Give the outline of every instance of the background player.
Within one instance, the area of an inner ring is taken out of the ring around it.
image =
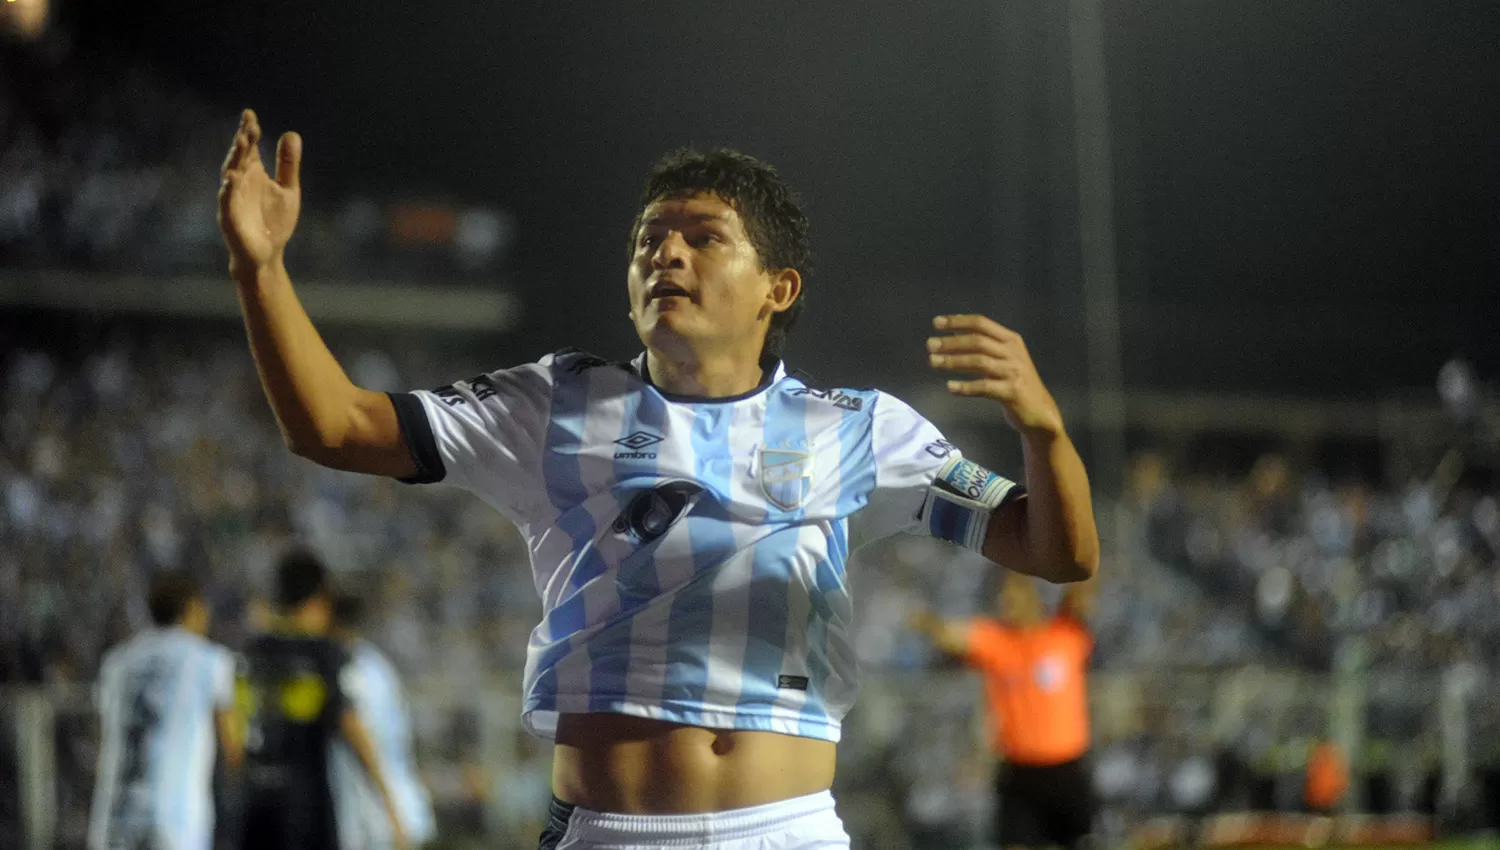
[[[387,782],[369,734],[346,695],[346,683],[354,675],[347,652],[329,636],[332,613],[332,591],[326,570],[319,559],[307,551],[292,551],[283,556],[276,567],[276,602],[280,618],[274,631],[252,637],[245,648],[238,697],[246,717],[245,810],[241,850],[337,850],[341,848],[329,760],[334,743],[347,744],[379,795],[394,847],[405,847],[405,839]]]
[[[274,180],[259,161],[259,121],[247,110],[222,169],[220,220],[261,380],[290,448],[326,466],[425,482],[443,481],[474,491],[518,523],[527,537],[545,613],[528,651],[524,719],[533,732],[555,738],[553,823],[543,846],[606,847],[674,840],[730,849],[768,838],[787,848],[848,846],[830,795],[840,723],[858,688],[848,632],[851,603],[844,579],[850,516],[864,510],[867,527],[880,534],[922,532],[969,547],[1013,569],[1058,581],[1086,579],[1098,565],[1098,543],[1083,465],[1019,335],[981,316],[938,316],[928,348],[932,367],[978,374],[978,380],[949,382],[950,392],[996,399],[1024,444],[1028,492],[962,458],[932,425],[898,400],[876,391],[816,390],[786,372],[777,355],[797,312],[810,256],[806,223],[795,198],[768,166],[734,152],[669,157],[651,175],[632,231],[626,295],[645,355],[619,365],[574,350],[427,393],[388,395],[355,387],[330,353],[296,298],[283,258],[300,209],[301,137],[283,136]]]
[[[175,571],[152,578],[147,604],[154,626],[106,653],[101,666],[98,697],[102,725],[101,748],[92,806],[89,840],[90,850],[209,850],[214,834],[213,775],[216,752],[230,769],[238,768],[243,754],[233,726],[233,662],[229,651],[205,639],[209,624],[209,609],[195,580]]]
[[[997,777],[998,841],[1005,848],[1060,846],[1078,848],[1091,832],[1098,809],[1087,757],[1090,743],[1085,667],[1094,645],[1086,624],[1093,583],[1069,586],[1054,616],[1049,617],[1031,578],[1007,573],[997,598],[998,619],[979,618],[964,622],[947,622],[928,612],[915,617],[912,625],[929,636],[939,648],[964,660],[982,675],[993,727],[993,745],[1002,762]]]
[[[360,634],[365,611],[361,598],[344,592],[336,598],[333,610],[333,637],[350,652],[352,668],[347,678],[346,694],[369,732],[397,809],[407,840],[416,847],[435,838],[434,816],[430,797],[421,780],[413,752],[410,711],[397,671],[383,653]],[[384,850],[392,845],[381,801],[350,747],[341,743],[335,746],[334,763],[340,830],[345,850]]]

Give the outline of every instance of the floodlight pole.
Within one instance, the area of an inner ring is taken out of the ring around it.
[[[1123,496],[1125,485],[1125,419],[1114,205],[1114,179],[1108,81],[1105,53],[1102,0],[1067,0],[1067,5],[1078,201],[1080,265],[1084,299],[1089,419],[1092,435],[1093,477],[1099,490]],[[1118,550],[1121,528],[1115,527],[1111,535]]]

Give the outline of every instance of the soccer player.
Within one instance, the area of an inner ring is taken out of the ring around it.
[[[515,521],[528,541],[544,616],[530,637],[522,718],[530,732],[555,740],[551,821],[541,847],[697,846],[711,849],[848,847],[830,795],[840,725],[858,690],[844,568],[850,551],[849,519],[858,512],[872,535],[916,532],[953,540],[1015,570],[1057,581],[1081,581],[1097,568],[1098,544],[1084,467],[1019,335],[980,315],[937,316],[928,349],[932,366],[979,375],[948,384],[954,394],[989,397],[1023,439],[1028,490],[969,461],[905,403],[878,391],[815,389],[784,367],[778,353],[798,313],[810,256],[806,217],[774,169],[730,151],[669,156],[652,171],[631,228],[623,297],[645,353],[619,364],[573,349],[430,391],[386,395],[354,386],[319,336],[297,299],[283,259],[300,207],[301,138],[289,132],[279,141],[274,179],[259,159],[259,121],[246,110],[222,169],[219,215],[251,345],[268,399],[292,451],[330,467],[466,488]]]
[[[418,774],[412,749],[410,713],[396,668],[376,646],[359,636],[364,618],[364,602],[353,594],[342,593],[336,598],[333,610],[333,635],[350,653],[353,665],[346,694],[369,731],[388,784],[391,789],[403,830],[411,844],[417,847],[435,838],[434,816],[430,798]],[[391,838],[378,797],[350,748],[341,744],[335,746],[334,767],[340,827],[344,850],[385,850],[391,846]]]
[[[964,660],[982,674],[994,726],[993,743],[1003,761],[997,780],[998,841],[1003,848],[1080,847],[1092,831],[1097,805],[1087,759],[1090,743],[1085,669],[1094,644],[1085,622],[1092,599],[1092,584],[1070,586],[1055,616],[1048,618],[1032,578],[1014,573],[1006,575],[998,598],[999,620],[981,618],[966,622],[946,622],[929,612],[917,615],[912,625],[929,636],[939,648]]]
[[[339,742],[350,748],[377,793],[393,847],[405,847],[405,839],[385,776],[368,731],[346,696],[346,684],[355,676],[347,652],[329,637],[333,595],[325,567],[313,553],[295,549],[283,555],[276,568],[276,601],[280,619],[274,631],[254,636],[244,649],[237,694],[246,725],[245,807],[240,850],[338,850],[341,846],[329,763],[332,747]]]
[[[196,582],[184,573],[168,572],[151,579],[147,604],[154,626],[109,651],[102,661],[98,690],[102,741],[92,805],[89,841],[90,850],[208,850],[212,847],[214,816],[212,785],[216,754],[230,768],[238,768],[242,753],[232,722],[233,662],[230,652],[206,639],[210,613]]]

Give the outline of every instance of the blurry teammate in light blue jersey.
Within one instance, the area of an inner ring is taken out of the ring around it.
[[[238,768],[243,754],[232,724],[234,663],[229,651],[205,639],[209,623],[208,609],[195,582],[183,574],[167,573],[152,579],[147,607],[156,626],[109,650],[102,662],[97,688],[102,737],[89,830],[89,850],[212,850],[215,819],[212,786],[216,756],[231,768]]]
[[[365,610],[360,598],[343,593],[334,602],[332,636],[349,650],[351,662],[345,684],[348,698],[369,732],[409,845],[417,848],[435,838],[435,822],[430,797],[420,777],[414,755],[410,711],[395,667],[375,645],[359,636]],[[393,846],[384,807],[348,745],[335,744],[332,764],[342,850],[387,850]]]
[[[630,227],[624,286],[600,283],[600,298],[623,298],[644,352],[615,362],[572,349],[429,391],[387,395],[354,386],[322,341],[296,296],[284,259],[300,208],[301,138],[283,135],[273,179],[259,157],[259,120],[247,110],[223,165],[219,215],[253,353],[269,401],[292,451],[329,467],[465,488],[516,522],[527,542],[543,614],[529,640],[522,719],[530,732],[554,740],[553,803],[541,848],[695,847],[722,850],[837,848],[849,846],[830,793],[841,724],[858,691],[847,567],[856,516],[867,537],[921,533],[966,546],[1013,570],[1055,581],[1085,580],[1098,566],[1098,542],[1085,470],[1020,335],[981,315],[934,316],[926,351],[932,368],[976,375],[947,383],[953,394],[991,399],[995,427],[1016,430],[1025,454],[1024,487],[965,459],[934,425],[897,398],[877,390],[819,389],[781,362],[782,345],[799,312],[811,258],[808,224],[797,199],[770,166],[736,151],[678,152],[653,168]],[[582,191],[578,203],[603,203]]]

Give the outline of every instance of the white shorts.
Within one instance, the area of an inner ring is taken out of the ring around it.
[[[851,842],[835,810],[833,795],[827,791],[764,805],[705,814],[673,815],[630,815],[601,813],[575,808],[557,850],[653,850],[657,848],[700,848],[704,850],[848,850]]]

